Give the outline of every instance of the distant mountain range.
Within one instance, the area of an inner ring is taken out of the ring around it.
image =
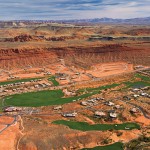
[[[10,24],[14,26],[19,24],[20,25],[26,24],[30,25],[28,24],[49,23],[63,23],[72,24],[76,24],[80,25],[80,24],[84,25],[93,24],[123,24],[140,25],[150,25],[150,17],[146,17],[144,18],[140,18],[124,19],[118,19],[106,18],[102,18],[86,19],[80,19],[64,20],[16,20],[4,21],[0,21],[0,25],[5,23],[10,25]]]
[[[140,18],[124,19],[118,19],[106,18],[102,18],[88,19],[72,20],[62,20],[62,22],[67,23],[78,23],[76,24],[81,23],[90,23],[95,24],[104,23],[109,24],[107,23],[114,24],[146,24],[150,25],[150,17],[146,17],[144,18]]]

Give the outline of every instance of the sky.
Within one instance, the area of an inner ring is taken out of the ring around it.
[[[149,17],[150,15],[150,0],[0,0],[0,20],[48,20],[79,19],[100,18],[106,17],[109,18],[121,18],[123,19],[128,18]]]

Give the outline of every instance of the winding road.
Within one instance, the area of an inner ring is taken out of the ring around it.
[[[18,115],[16,115],[11,117],[15,118],[14,119],[11,123],[7,124],[5,124],[6,128],[5,126],[4,128],[0,130],[0,134],[2,134],[3,130],[4,131],[11,126],[16,123],[17,123],[18,119]],[[7,115],[1,115],[0,117],[5,116]]]

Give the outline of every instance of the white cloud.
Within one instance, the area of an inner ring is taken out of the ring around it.
[[[150,13],[150,0],[97,0],[41,0],[4,0],[0,0],[0,14],[1,14],[0,18],[1,20],[14,19],[49,19],[72,19],[95,18],[102,17],[123,18],[148,17]]]

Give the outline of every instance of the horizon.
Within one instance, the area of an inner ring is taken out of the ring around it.
[[[76,20],[85,19],[106,18],[123,19],[142,18],[149,17],[150,11],[149,7],[150,5],[150,0],[132,0],[134,1],[128,0],[125,1],[121,0],[120,1],[114,0],[78,0],[74,1],[64,0],[55,0],[57,1],[51,0],[51,3],[47,0],[43,0],[42,2],[39,0],[34,1],[26,0],[18,1],[20,0],[14,0],[12,3],[12,0],[6,0],[4,1],[0,0],[0,14],[1,12],[0,20],[6,21],[13,20],[66,20]]]
[[[74,18],[76,19],[68,19],[58,20],[60,19],[56,20],[50,20],[46,19],[48,20],[44,19],[46,20],[42,19],[44,20],[40,19],[32,19],[34,20],[30,19],[16,20],[0,20],[2,22],[16,21],[57,21],[55,22],[60,21],[65,21],[78,20],[87,20],[100,19],[109,19],[118,20],[116,19],[121,20],[126,20],[130,19],[128,20],[137,19],[141,19],[150,18],[150,16],[146,16],[148,17],[143,17],[129,18],[123,18],[125,19],[121,18],[110,18],[106,17],[100,18],[89,18],[85,19],[85,18],[78,19]]]

